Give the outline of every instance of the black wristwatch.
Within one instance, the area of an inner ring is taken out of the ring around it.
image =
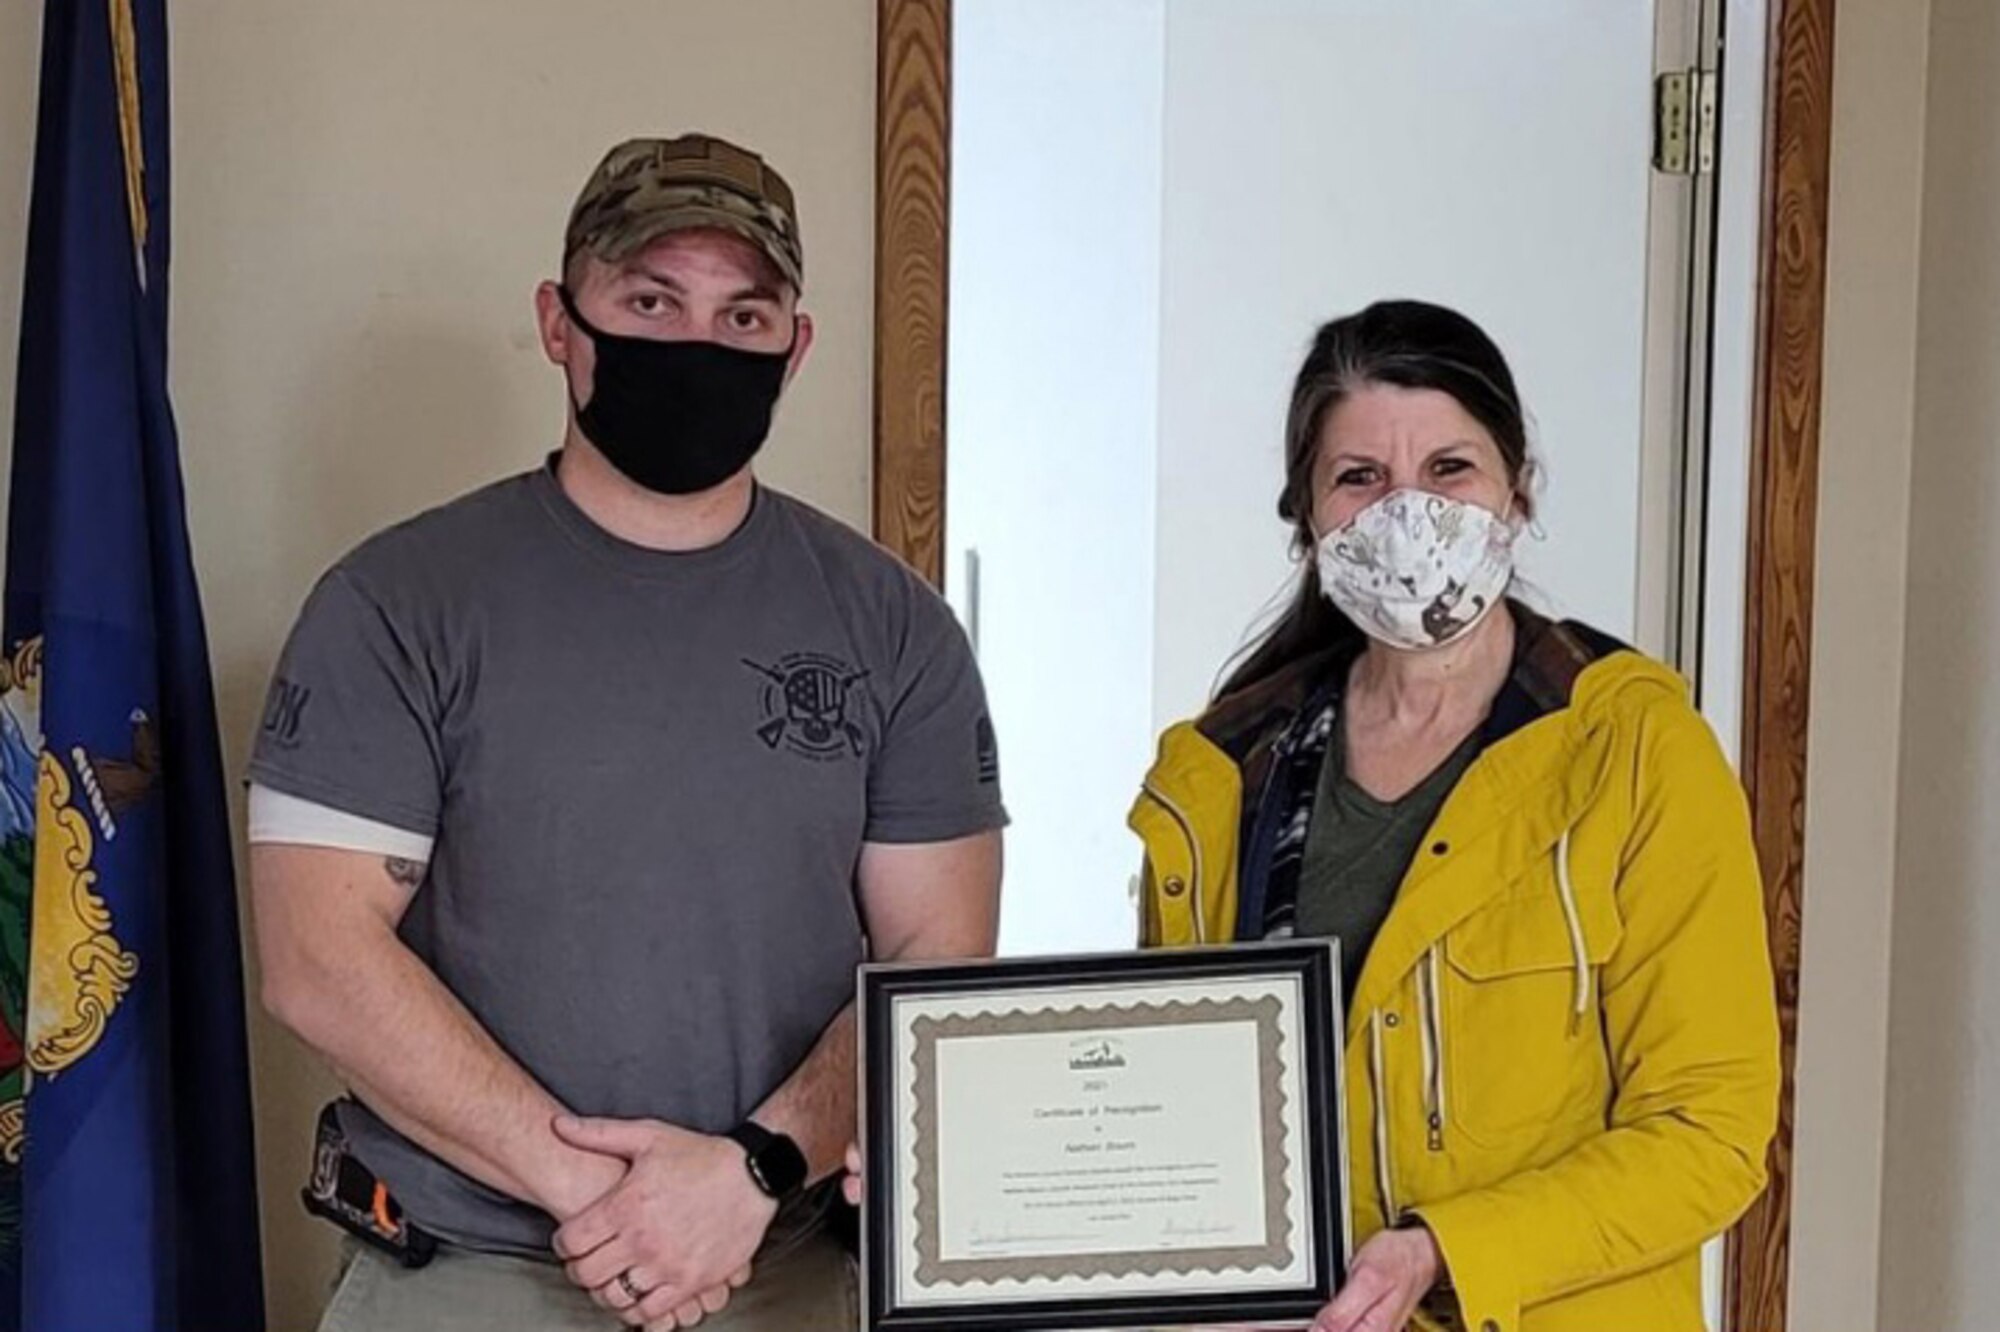
[[[797,1196],[805,1185],[809,1172],[806,1158],[794,1140],[788,1136],[771,1132],[751,1120],[747,1120],[726,1135],[744,1148],[749,1175],[761,1192],[782,1204]]]

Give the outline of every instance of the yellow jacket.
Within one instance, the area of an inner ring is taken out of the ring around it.
[[[1763,1188],[1780,1078],[1775,1000],[1756,862],[1743,792],[1677,676],[1578,627],[1551,625],[1519,611],[1523,646],[1482,753],[1447,800],[1366,960],[1347,1019],[1346,1069],[1356,1243],[1386,1226],[1420,1216],[1442,1248],[1457,1296],[1419,1322],[1484,1332],[1695,1332],[1702,1327],[1699,1246],[1734,1222]],[[1246,770],[1252,789],[1304,680],[1327,666],[1317,659],[1167,732],[1130,821],[1146,845],[1141,942],[1163,948],[1257,936],[1237,919]]]

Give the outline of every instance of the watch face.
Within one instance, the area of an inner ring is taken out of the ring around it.
[[[774,1197],[787,1197],[799,1190],[805,1182],[808,1171],[807,1164],[800,1149],[790,1138],[781,1136],[774,1139],[760,1155],[760,1165]]]
[[[783,1135],[759,1132],[754,1147],[746,1143],[747,1163],[754,1182],[767,1196],[780,1200],[787,1199],[805,1184],[809,1169],[803,1154],[792,1139]]]

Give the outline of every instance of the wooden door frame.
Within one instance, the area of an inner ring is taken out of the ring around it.
[[[1832,102],[1834,0],[1771,0],[1747,585],[1742,772],[1752,805],[1779,994],[1784,1072],[1780,1129],[1771,1153],[1771,1186],[1728,1238],[1725,1296],[1729,1327],[1740,1332],[1784,1332],[1787,1318],[1805,803]],[[951,37],[951,0],[877,0],[877,168],[873,511],[875,537],[936,585],[942,585],[945,529],[945,390],[948,323]]]
[[[1770,1154],[1771,1184],[1728,1238],[1725,1289],[1726,1325],[1735,1332],[1785,1332],[1788,1320],[1801,927],[1803,906],[1807,751],[1824,338],[1835,0],[1771,0],[1759,269],[1759,313],[1750,489],[1741,768],[1752,808],[1778,992],[1783,1074],[1779,1129]]]
[[[937,587],[943,587],[945,442],[944,423],[948,323],[951,29],[951,0],[877,0],[877,114],[874,361],[873,528],[875,537]]]

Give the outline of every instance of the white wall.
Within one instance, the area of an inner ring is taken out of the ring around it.
[[[1122,822],[1151,750],[1155,524],[1153,511],[1159,338],[1161,111],[1165,0],[960,0],[955,8],[954,147],[948,419],[948,585],[964,616],[972,612],[962,552],[978,552],[978,645],[989,686],[1014,822],[1002,916],[1002,949],[1012,953],[1127,947],[1136,934],[1127,885],[1137,859]]]
[[[1425,0],[1176,0],[1168,10],[1156,716],[1162,723],[1197,710],[1251,622],[1291,572],[1274,504],[1282,481],[1282,429],[1291,380],[1318,323],[1382,297],[1422,297],[1455,306],[1483,324],[1510,357],[1548,466],[1547,545],[1527,544],[1524,571],[1557,608],[1626,638],[1634,632],[1650,131],[1647,114],[1654,32],[1651,6],[1582,0]]]
[[[529,301],[534,282],[555,270],[568,205],[600,153],[625,135],[705,127],[761,149],[792,181],[800,201],[811,307],[821,324],[813,356],[784,407],[765,475],[859,526],[868,522],[873,244],[874,7],[868,0],[567,0],[563,5],[401,0],[179,0],[172,6],[175,194],[174,375],[196,562],[206,600],[226,752],[238,775],[268,670],[310,581],[337,554],[371,530],[486,480],[532,464],[559,439],[563,389],[537,348]],[[251,1029],[273,1329],[312,1327],[332,1254],[333,1233],[299,1208],[313,1113],[332,1085],[306,1053],[259,1016]],[[0,4],[0,419],[11,420],[14,335],[39,4]]]
[[[1923,244],[1903,702],[1903,753],[1893,937],[1887,1126],[1882,1217],[1880,1328],[1966,1332],[1990,1326],[2000,1297],[2000,1058],[2000,712],[2000,397],[2000,17],[1990,0],[1932,0],[1923,200]]]

